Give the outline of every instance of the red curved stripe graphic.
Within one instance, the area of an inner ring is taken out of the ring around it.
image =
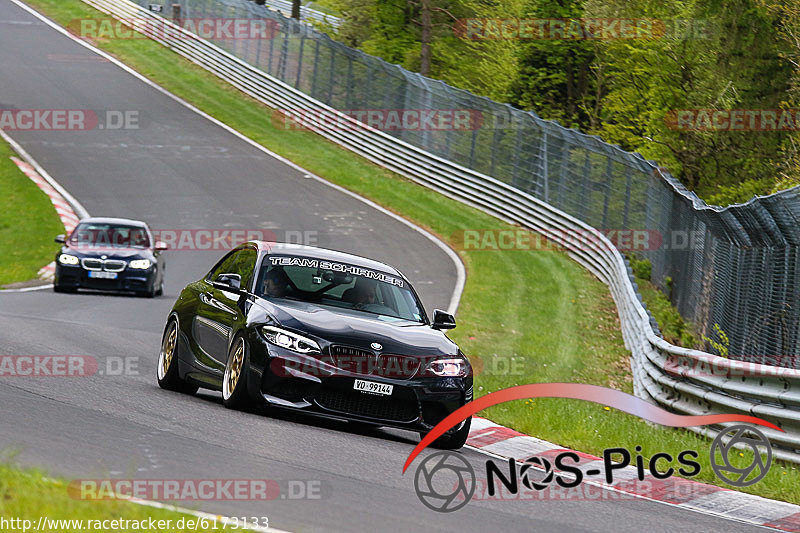
[[[463,406],[452,413],[433,428],[411,452],[403,468],[403,474],[416,457],[429,445],[448,430],[475,413],[494,405],[514,400],[541,397],[578,399],[605,405],[661,425],[676,427],[688,427],[731,422],[746,422],[764,426],[781,431],[784,430],[769,422],[757,417],[747,415],[725,414],[692,416],[674,414],[627,393],[599,386],[574,383],[543,383],[516,386],[485,395]]]

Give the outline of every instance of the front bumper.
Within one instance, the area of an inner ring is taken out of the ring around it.
[[[73,266],[65,266],[56,262],[54,282],[56,286],[66,289],[77,289],[81,288],[99,290],[144,292],[152,289],[155,280],[156,270],[152,267],[146,270],[138,270],[127,268],[120,272],[116,272],[116,279],[108,279],[89,277],[90,271],[83,268],[79,265]]]
[[[250,355],[250,375],[248,381],[251,396],[261,398],[271,405],[308,412],[323,416],[418,431],[428,431],[451,413],[472,400],[472,376],[456,378],[424,377],[393,378],[370,374],[359,374],[340,369],[317,356],[303,355],[276,347],[268,343],[254,331],[249,337]],[[391,395],[382,395],[354,390],[354,383],[356,379],[392,385],[393,389]]]

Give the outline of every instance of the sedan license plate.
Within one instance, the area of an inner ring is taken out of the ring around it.
[[[357,379],[354,382],[354,389],[364,392],[382,395],[391,395],[393,390],[393,385],[374,382]]]
[[[114,272],[98,271],[91,271],[87,274],[90,278],[111,279],[117,279],[118,274]]]

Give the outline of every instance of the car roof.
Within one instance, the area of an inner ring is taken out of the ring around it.
[[[344,263],[405,277],[397,268],[381,262],[348,253],[322,248],[297,244],[263,241],[250,241],[244,244],[255,244],[260,250],[272,255],[288,255],[326,260],[328,261]]]
[[[121,218],[105,217],[88,217],[80,220],[80,223],[88,222],[91,223],[112,224],[127,225],[132,226],[147,227],[146,223],[142,221],[130,219]]]

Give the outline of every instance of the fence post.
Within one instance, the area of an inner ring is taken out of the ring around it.
[[[544,202],[549,202],[549,188],[548,165],[548,147],[547,134],[545,129],[543,129],[542,134],[541,149],[540,149],[542,160],[543,175],[544,197]]]

